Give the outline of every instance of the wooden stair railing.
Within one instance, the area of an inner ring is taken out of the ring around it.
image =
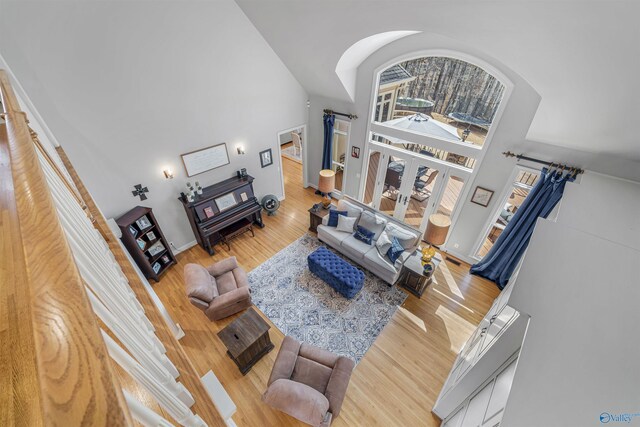
[[[57,151],[81,196],[86,204],[88,210],[95,220],[93,224],[107,242],[110,249],[151,322],[154,326],[158,337],[166,347],[169,359],[173,362],[180,373],[179,379],[191,393],[195,400],[195,404],[191,409],[196,413],[210,426],[226,426],[226,424],[215,408],[208,394],[201,381],[198,373],[179,342],[173,335],[151,298],[119,243],[117,238],[110,229],[104,217],[78,175],[62,147],[57,147]]]
[[[85,283],[80,274],[56,209],[56,203],[60,203],[60,192],[55,202],[44,172],[54,173],[89,218],[93,227],[101,234],[164,347],[169,358],[179,373],[179,380],[191,394],[195,403],[190,409],[209,426],[223,426],[227,425],[215,408],[194,367],[162,316],[128,258],[61,147],[56,148],[59,159],[54,160],[28,125],[26,114],[21,111],[6,74],[0,69],[0,91],[6,125],[0,125],[0,274],[0,386],[0,425],[107,425],[111,426],[132,425],[132,419],[121,388],[123,384],[144,393],[108,356],[99,326],[104,324],[98,321],[88,299]]]
[[[0,265],[2,269],[0,287],[0,359],[2,387],[0,391],[0,425],[113,426],[133,425],[120,385],[112,370],[111,362],[73,257],[67,242],[36,153],[25,115],[21,110],[5,72],[0,70],[0,92],[6,125],[0,132],[3,136],[0,146],[0,222]]]

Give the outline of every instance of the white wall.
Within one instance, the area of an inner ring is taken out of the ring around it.
[[[307,122],[306,93],[234,2],[229,0],[210,2],[82,2],[78,1],[34,2],[0,2],[0,52],[15,74],[33,103],[67,153],[87,187],[106,216],[115,218],[138,204],[152,207],[167,237],[179,248],[195,238],[180,204],[176,199],[187,180],[179,154],[223,142],[227,143],[231,164],[189,179],[208,185],[229,177],[243,166],[256,178],[254,185],[258,197],[270,193],[281,196],[280,167],[276,134],[280,131]],[[273,149],[275,164],[264,169],[260,168],[258,152],[268,148]],[[134,184],[142,184],[149,187],[148,200],[141,202],[130,194]],[[166,180],[161,172],[166,165],[175,171],[174,180]],[[236,144],[245,145],[246,156],[236,155]]]
[[[582,177],[580,185],[567,185],[559,211],[557,222],[566,226],[580,230],[640,251],[640,183],[628,181],[604,175],[587,172]]]
[[[640,297],[640,289],[637,285],[637,267],[640,262],[640,252],[558,222],[539,220],[526,253],[525,259],[508,302],[512,307],[531,316],[502,422],[502,426],[592,426],[601,425],[599,414],[639,413],[637,393],[640,377],[638,366],[640,348],[637,343],[637,331],[640,318],[636,303]],[[562,200],[563,208],[568,205],[567,200]],[[600,198],[597,187],[592,190]],[[619,224],[621,231],[627,224]],[[585,217],[589,212],[580,212]]]

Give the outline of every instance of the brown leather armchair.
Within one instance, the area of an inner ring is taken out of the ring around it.
[[[350,359],[342,356],[338,356],[330,352],[308,344],[301,343],[289,336],[286,336],[279,351],[268,384],[268,388],[261,398],[265,403],[272,407],[288,414],[301,421],[314,426],[327,427],[331,424],[332,419],[338,417],[355,363]]]
[[[251,299],[246,272],[238,265],[235,257],[230,257],[206,268],[197,264],[187,264],[184,268],[184,276],[186,291],[191,303],[202,310],[211,320],[218,320],[234,314],[251,306]]]

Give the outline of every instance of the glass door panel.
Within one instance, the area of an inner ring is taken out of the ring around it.
[[[507,197],[499,207],[499,211],[486,234],[475,255],[478,258],[483,258],[490,250],[515,213],[520,207],[539,177],[539,173],[535,171],[522,170],[524,171],[519,171],[512,185]]]
[[[391,216],[397,216],[396,213],[397,205],[402,199],[401,187],[402,185],[402,179],[405,173],[406,166],[410,163],[405,159],[391,155],[386,162],[386,168],[384,178],[382,184],[382,194],[379,207],[378,209],[384,213]]]
[[[346,151],[349,141],[349,128],[350,124],[348,122],[341,120],[335,120],[333,136],[332,157],[332,165],[331,169],[335,172],[335,190],[339,192],[343,192],[343,181],[346,158]]]
[[[377,150],[370,150],[366,173],[365,189],[362,202],[373,207],[373,202],[378,199],[375,196],[376,185],[378,180],[378,172],[382,157],[382,153]]]
[[[443,182],[442,187],[435,197],[434,206],[437,206],[432,213],[435,213],[447,216],[453,223],[453,215],[454,213],[465,183],[464,178],[452,175],[440,178]],[[428,222],[428,216],[425,216],[421,225],[421,230],[426,230]]]
[[[414,178],[407,204],[407,209],[404,218],[404,222],[415,228],[421,229],[425,217],[433,204],[433,195],[438,179],[439,171],[433,167],[429,167],[423,164],[418,161],[417,171]]]

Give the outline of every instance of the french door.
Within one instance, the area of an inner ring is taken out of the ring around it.
[[[435,212],[452,217],[464,184],[467,172],[435,159],[388,145],[371,143],[369,149],[364,192],[361,199],[364,203],[417,229],[426,230],[429,216]]]

